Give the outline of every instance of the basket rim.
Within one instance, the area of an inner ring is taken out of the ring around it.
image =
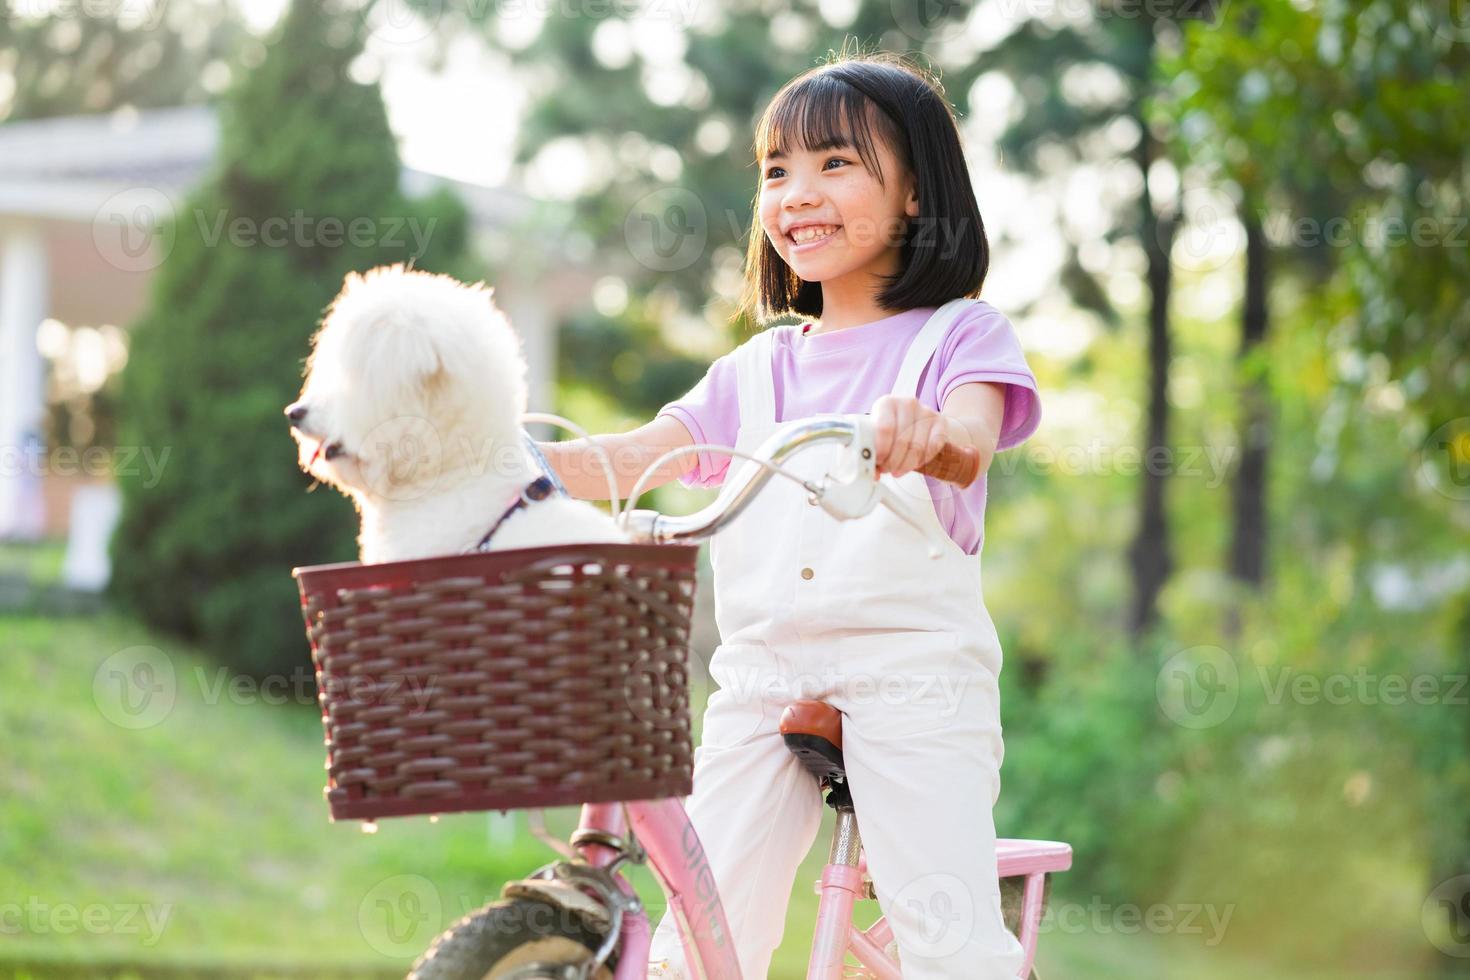
[[[455,569],[478,572],[507,567],[518,567],[537,557],[564,554],[568,556],[583,555],[594,558],[641,560],[681,566],[692,561],[699,548],[699,543],[687,542],[649,544],[595,543],[561,544],[513,549],[440,555],[390,562],[367,564],[355,561],[292,567],[292,577],[305,587],[312,580],[329,576],[339,583],[343,576],[361,576],[370,579],[386,576],[401,577],[426,572],[440,574]]]

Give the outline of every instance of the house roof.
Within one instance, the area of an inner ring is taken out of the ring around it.
[[[216,109],[208,104],[146,110],[124,109],[109,113],[58,117],[0,124],[0,215],[92,221],[100,207],[123,189],[145,187],[173,196],[183,194],[204,177],[214,159],[219,144],[219,124]],[[532,211],[535,202],[514,189],[473,184],[405,167],[399,183],[404,193],[415,198],[443,185],[452,188],[465,203],[475,224],[483,229],[514,223]]]

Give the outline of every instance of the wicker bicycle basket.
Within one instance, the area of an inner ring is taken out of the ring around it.
[[[688,687],[688,639],[694,599],[697,545],[599,544],[532,548],[369,565],[345,563],[295,569],[318,685],[327,749],[327,795],[333,820],[687,796],[693,784]]]

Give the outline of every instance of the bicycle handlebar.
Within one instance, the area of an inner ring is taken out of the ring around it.
[[[629,509],[620,516],[622,526],[636,543],[694,542],[711,537],[735,519],[775,474],[799,481],[808,492],[810,501],[842,520],[863,516],[880,502],[914,526],[929,533],[931,558],[938,555],[937,529],[931,529],[912,512],[910,503],[882,482],[875,469],[874,424],[870,415],[826,413],[788,423],[775,430],[752,457],[759,465],[736,484],[724,483],[717,501],[691,515],[669,516],[653,510]],[[917,471],[962,487],[974,482],[979,473],[979,453],[975,449],[948,443]],[[782,461],[804,450],[823,443],[835,443],[845,448],[835,465],[819,481],[801,480],[779,467]]]

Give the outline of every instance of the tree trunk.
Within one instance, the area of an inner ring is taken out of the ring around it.
[[[1246,368],[1240,380],[1240,405],[1239,442],[1241,457],[1233,487],[1233,529],[1229,563],[1231,576],[1256,590],[1263,583],[1267,536],[1266,473],[1271,439],[1270,394],[1267,378],[1250,364],[1268,331],[1269,319],[1267,300],[1269,250],[1259,219],[1247,210],[1242,216],[1247,238],[1245,291],[1238,362]]]
[[[1128,627],[1137,636],[1157,620],[1157,599],[1173,569],[1165,496],[1166,483],[1169,477],[1167,384],[1171,354],[1169,323],[1169,303],[1172,281],[1170,254],[1174,231],[1174,220],[1157,218],[1146,178],[1155,153],[1146,118],[1140,112],[1136,119],[1142,132],[1136,159],[1145,178],[1141,201],[1141,240],[1147,256],[1147,280],[1150,293],[1148,348],[1148,409],[1143,460],[1140,513],[1137,531],[1129,552],[1135,591]]]

